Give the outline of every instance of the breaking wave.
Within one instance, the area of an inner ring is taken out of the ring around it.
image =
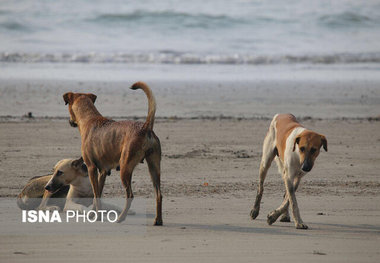
[[[282,64],[342,64],[365,63],[380,63],[380,53],[352,54],[346,53],[342,54],[320,55],[306,55],[302,56],[290,55],[277,55],[270,56],[258,55],[260,56],[235,54],[225,55],[205,55],[171,52],[166,51],[161,53],[134,54],[120,53],[111,54],[95,53],[77,53],[71,54],[65,53],[49,54],[27,53],[8,53],[6,52],[0,53],[0,62],[13,63],[126,63],[169,64],[236,64],[259,65]]]

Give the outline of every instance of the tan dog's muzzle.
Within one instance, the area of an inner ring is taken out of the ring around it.
[[[306,172],[310,172],[313,166],[312,160],[311,162],[309,159],[310,158],[306,158],[302,164],[301,169],[302,171]]]
[[[51,193],[52,193],[52,194],[56,192],[63,186],[62,184],[60,185],[52,183],[48,183],[45,187],[45,191],[46,190]]]

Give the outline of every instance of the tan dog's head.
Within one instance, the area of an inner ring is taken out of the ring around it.
[[[299,134],[296,138],[294,144],[293,151],[295,151],[297,145],[298,145],[300,160],[301,170],[305,172],[309,172],[312,168],[316,159],[320,152],[320,148],[323,146],[324,149],[327,153],[327,140],[325,136],[312,131],[306,130]]]
[[[64,159],[60,161],[55,165],[53,174],[51,178],[47,184],[46,183],[45,189],[51,193],[56,193],[63,185],[68,185],[74,180],[80,176],[86,176],[88,175],[87,171],[87,167],[84,163],[82,157],[77,160],[71,159]]]
[[[76,117],[73,110],[73,106],[77,101],[88,98],[92,101],[93,105],[95,103],[97,96],[91,93],[78,93],[68,92],[63,95],[63,98],[65,102],[65,105],[69,104],[68,108],[69,110],[70,115],[70,119],[69,122],[72,127],[77,127],[77,122]]]

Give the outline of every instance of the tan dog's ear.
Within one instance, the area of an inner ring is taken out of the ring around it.
[[[73,167],[77,169],[80,168],[83,163],[84,162],[82,157],[81,157],[78,159],[73,161],[71,165]]]
[[[293,148],[293,153],[295,150],[296,144],[299,144],[300,138],[302,136],[297,136],[295,140]]]
[[[325,151],[327,152],[328,151],[327,144],[327,140],[325,136],[323,135],[321,135],[321,139],[322,145]]]
[[[86,95],[91,99],[93,103],[95,103],[97,96],[96,95],[91,93],[87,93]]]
[[[66,105],[73,102],[73,95],[75,95],[71,92],[67,92],[69,93],[65,93],[63,96],[64,102],[65,100],[65,105]]]

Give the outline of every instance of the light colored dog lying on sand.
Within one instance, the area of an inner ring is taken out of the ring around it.
[[[49,181],[53,175],[45,175],[43,176],[36,176],[30,179],[20,193],[17,198],[17,204],[20,209],[25,210],[32,210],[37,209],[40,205],[43,197],[46,190],[44,189],[46,185]],[[53,194],[51,196],[48,203],[50,205],[57,206],[63,209],[65,203],[65,199],[69,190],[70,186],[68,185],[61,188],[60,190]]]
[[[87,207],[91,205],[93,201],[93,193],[91,184],[88,177],[87,168],[82,158],[76,159],[65,159],[61,160],[55,165],[53,174],[45,176],[32,178],[19,195],[17,202],[18,206],[22,209],[27,209],[72,210],[83,211],[88,209]],[[104,208],[107,210],[112,209],[119,211],[119,209],[107,203]],[[66,198],[63,203],[61,198]],[[130,214],[135,214],[132,210]]]

